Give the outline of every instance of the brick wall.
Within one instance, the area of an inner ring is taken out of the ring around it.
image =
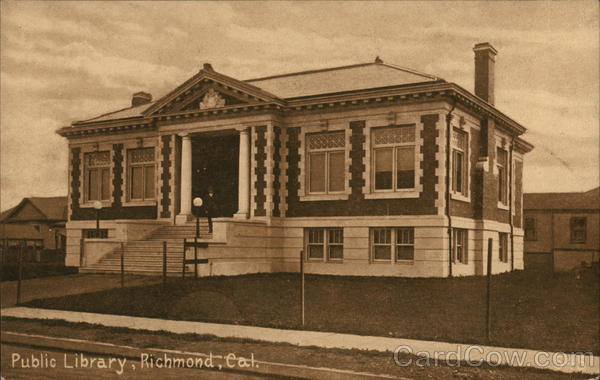
[[[256,192],[255,200],[256,207],[254,211],[254,216],[265,216],[266,214],[265,204],[266,200],[265,190],[266,186],[266,163],[265,165],[266,157],[266,126],[256,127],[256,141],[254,142],[256,149],[256,153],[253,158],[256,164],[255,171],[256,177],[256,181],[254,185]]]
[[[124,207],[122,203],[123,189],[122,179],[123,169],[123,144],[113,144],[113,167],[112,178],[113,202],[110,207],[105,207],[101,210],[100,219],[156,219],[157,215],[157,206],[132,206]],[[71,216],[70,220],[96,220],[96,210],[90,207],[80,208],[81,195],[79,192],[80,184],[83,179],[83,174],[80,169],[81,159],[81,152],[80,148],[72,148],[72,152],[71,193]]]
[[[363,173],[368,163],[364,162],[365,152],[363,148],[365,121],[357,121],[349,123],[348,128],[352,129],[350,160],[351,158],[351,176],[350,183],[351,193],[348,200],[306,201],[300,201],[298,193],[299,187],[300,162],[300,154],[304,154],[304,147],[300,146],[298,126],[286,129],[288,140],[287,146],[288,162],[287,174],[288,178],[287,188],[288,192],[287,202],[288,207],[286,216],[291,217],[316,216],[347,216],[370,215],[433,215],[438,213],[435,203],[438,196],[435,191],[435,184],[442,179],[436,177],[435,170],[439,163],[434,159],[437,148],[435,144],[437,133],[436,127],[439,120],[439,114],[422,115],[421,120],[424,126],[422,133],[423,143],[422,149],[423,159],[422,163],[423,175],[419,180],[424,189],[419,198],[406,199],[365,199],[362,190],[363,184]]]
[[[514,180],[515,186],[514,203],[514,207],[515,211],[513,219],[513,223],[515,227],[521,228],[523,227],[522,223],[523,217],[522,219],[523,206],[522,202],[523,190],[523,162],[516,159],[515,164]]]
[[[277,126],[273,126],[273,167],[272,171],[273,179],[273,216],[277,217],[281,216],[280,206],[281,200],[280,192],[281,188],[280,177],[281,153],[280,155],[281,141],[281,128]]]
[[[162,196],[160,201],[162,208],[160,216],[162,218],[171,218],[171,202],[170,195],[171,189],[170,182],[171,178],[170,169],[171,165],[170,156],[173,148],[171,147],[172,136],[168,135],[165,135],[161,137],[162,142],[160,170],[160,193]]]

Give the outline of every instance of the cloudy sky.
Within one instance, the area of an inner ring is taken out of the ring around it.
[[[499,50],[496,66],[496,106],[529,129],[525,137],[537,147],[526,158],[525,190],[531,192],[564,191],[583,191],[598,186],[599,106],[598,90],[599,82],[598,1],[554,2],[407,2],[218,2],[40,2],[0,1],[1,13],[0,107],[1,155],[1,209],[9,208],[25,196],[47,196],[67,194],[67,144],[54,130],[71,122],[128,106],[132,92],[146,90],[159,97],[196,73],[204,62],[210,62],[218,72],[241,79],[295,71],[373,61],[377,54],[385,61],[436,75],[469,89],[473,88],[473,44],[489,41]]]

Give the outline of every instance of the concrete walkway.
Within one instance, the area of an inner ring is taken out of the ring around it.
[[[289,330],[247,326],[185,321],[162,320],[158,319],[43,309],[16,307],[2,310],[2,316],[35,319],[57,319],[75,323],[80,322],[103,325],[109,327],[118,327],[152,331],[163,331],[179,334],[190,334],[213,335],[217,337],[247,339],[277,343],[286,343],[302,346],[315,346],[325,348],[372,350],[383,352],[396,352],[414,354],[432,359],[437,358],[439,364],[445,363],[446,359],[452,362],[458,360],[474,364],[483,361],[491,365],[501,365],[536,368],[567,373],[582,373],[594,375],[600,373],[600,357],[584,354],[573,354],[546,352],[525,349],[509,348],[405,339],[309,331]]]

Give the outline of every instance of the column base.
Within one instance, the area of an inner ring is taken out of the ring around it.
[[[248,219],[248,213],[237,213],[233,215],[233,218],[240,219]]]
[[[194,219],[193,215],[189,214],[180,214],[175,217],[175,224],[178,225],[184,225],[190,222]]]

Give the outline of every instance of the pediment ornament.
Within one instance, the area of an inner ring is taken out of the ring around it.
[[[218,92],[211,88],[207,92],[204,96],[202,100],[199,104],[199,108],[203,110],[204,109],[217,108],[225,106],[225,100]]]

